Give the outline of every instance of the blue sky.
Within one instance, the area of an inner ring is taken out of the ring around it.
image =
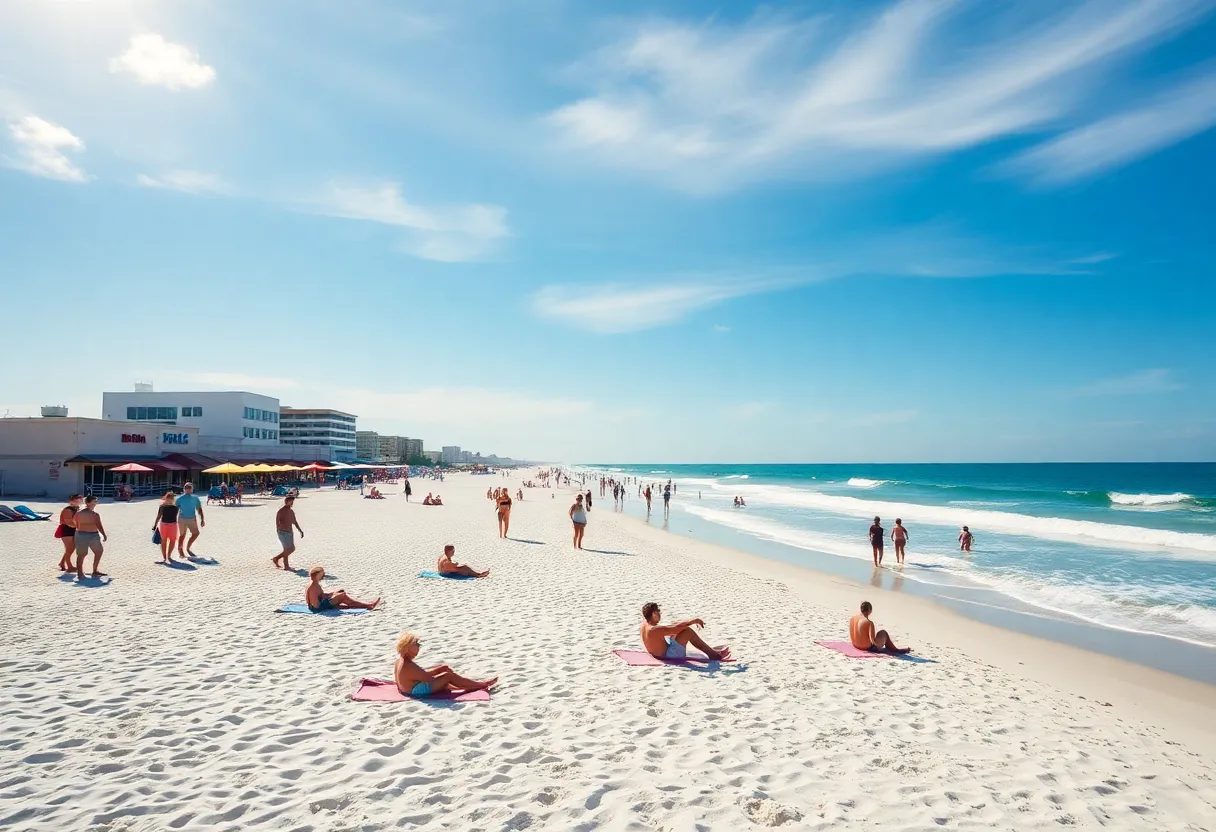
[[[754,6],[745,3],[425,2],[12,0],[0,6],[0,262],[7,364],[0,378],[0,412],[30,416],[40,404],[66,403],[76,415],[100,415],[101,391],[151,379],[159,389],[240,388],[279,396],[285,405],[335,407],[358,413],[361,426],[489,452],[564,461],[893,461],[1210,460],[1216,458],[1216,285],[1212,271],[1216,178],[1216,9],[1213,2],[816,2]]]

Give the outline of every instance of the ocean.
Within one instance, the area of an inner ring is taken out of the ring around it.
[[[888,535],[897,516],[909,530],[906,564],[899,580],[919,583],[942,595],[1020,613],[1207,648],[1216,648],[1216,463],[1129,464],[648,465],[583,466],[596,471],[678,484],[671,514],[732,532],[730,543],[822,569],[824,561],[807,562],[798,551],[871,564],[867,532],[874,516],[880,516],[888,536],[884,566],[894,566],[895,554]],[[957,535],[964,524],[976,535],[972,553],[960,552]],[[635,487],[629,494],[625,510],[642,512]],[[747,508],[734,508],[734,496],[744,497]],[[781,546],[747,547],[748,540]],[[661,516],[661,499],[655,494],[656,513]]]

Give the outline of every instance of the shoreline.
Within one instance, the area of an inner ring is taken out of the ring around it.
[[[1126,713],[1133,713],[1169,733],[1174,742],[1201,743],[1205,754],[1216,756],[1216,684],[1094,650],[977,619],[927,595],[916,595],[749,551],[656,526],[643,516],[614,510],[596,510],[600,522],[606,516],[623,519],[657,542],[670,534],[693,543],[687,554],[719,567],[733,568],[757,578],[777,578],[815,606],[841,608],[842,637],[847,634],[847,622],[864,596],[876,606],[875,619],[890,627],[898,642],[945,644],[962,650],[976,660],[1091,701],[1108,703]],[[656,511],[661,523],[661,500],[656,500]],[[595,505],[602,506],[612,498],[606,497]]]

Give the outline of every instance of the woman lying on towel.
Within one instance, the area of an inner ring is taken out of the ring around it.
[[[487,690],[497,683],[497,676],[485,681],[475,681],[459,676],[445,663],[424,669],[414,662],[420,651],[420,640],[412,632],[401,633],[395,648],[399,656],[395,664],[394,677],[397,688],[404,695],[418,698],[431,696],[447,691],[462,693],[477,690]]]

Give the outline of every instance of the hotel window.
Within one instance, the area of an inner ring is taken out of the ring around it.
[[[138,407],[127,407],[127,420],[135,420],[139,417],[137,415],[138,411]]]

